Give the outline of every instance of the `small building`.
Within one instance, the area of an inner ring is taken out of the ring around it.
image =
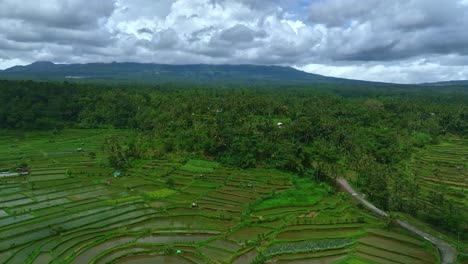
[[[122,176],[122,172],[118,171],[116,171],[113,173],[114,177],[121,177]]]
[[[253,184],[252,183],[248,183],[246,186],[247,188],[252,189],[253,188]]]
[[[278,128],[283,128],[284,124],[282,122],[278,122],[277,124]]]
[[[192,208],[199,208],[199,207],[198,203],[194,202],[192,204]]]

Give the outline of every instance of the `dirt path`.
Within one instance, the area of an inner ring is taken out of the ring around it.
[[[457,257],[457,253],[456,249],[446,242],[424,232],[404,221],[400,220],[396,220],[396,223],[401,227],[420,236],[431,243],[438,248],[441,260],[441,264],[447,264],[454,263]],[[368,209],[374,213],[381,217],[387,217],[388,215],[386,212],[378,208],[366,200],[359,194],[354,190],[344,178],[338,178],[336,181],[339,186],[343,188],[347,192],[351,194],[351,195]]]

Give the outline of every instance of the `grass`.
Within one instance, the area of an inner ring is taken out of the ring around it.
[[[322,188],[317,184],[311,181],[306,179],[296,178],[294,182],[295,189],[293,189],[281,192],[277,192],[267,198],[262,200],[254,206],[254,210],[264,210],[270,208],[284,207],[293,206],[311,206],[319,202],[326,194],[326,190]]]

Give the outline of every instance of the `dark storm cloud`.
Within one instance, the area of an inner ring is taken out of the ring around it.
[[[251,42],[256,38],[262,38],[266,37],[267,32],[263,31],[255,31],[243,25],[238,24],[230,28],[223,30],[220,34],[220,39],[229,42],[233,43],[240,42]]]
[[[116,2],[112,0],[89,1],[75,0],[40,0],[31,2],[11,0],[0,0],[0,51],[0,61],[8,57],[17,60],[33,61],[38,60],[51,60],[65,62],[67,57],[75,61],[80,60],[74,51],[84,46],[93,47],[107,47],[115,41],[112,33],[104,27],[106,21],[113,13],[116,7]],[[6,49],[11,50],[5,56]]]
[[[106,46],[112,43],[112,34],[107,30],[101,27],[100,21],[106,19],[113,13],[115,6],[115,2],[107,0],[97,1],[57,0],[49,0],[29,2],[10,0],[0,0],[0,49],[8,49],[13,50],[8,57],[15,57],[15,59],[21,59],[36,60],[45,57],[54,59],[64,53],[64,58],[75,47],[83,45],[101,47]]]
[[[144,33],[152,35],[153,33],[153,31],[151,29],[147,28],[140,28],[138,31],[138,33],[142,34],[146,34]]]
[[[92,27],[97,25],[97,21],[102,18],[109,17],[115,9],[115,0],[86,1],[78,0],[42,0],[32,1],[0,0],[0,17],[5,18],[18,19],[38,25],[44,25],[52,27],[69,28],[75,28]]]
[[[23,21],[17,21],[14,23],[10,23],[6,22],[0,25],[0,30],[5,37],[10,40],[22,43],[26,43],[30,42],[35,43],[46,43],[67,44],[71,45],[78,44],[83,44],[95,46],[106,46],[112,41],[112,37],[109,32],[98,28],[88,30],[84,30],[71,28],[56,28],[40,26],[35,25],[22,22]]]
[[[404,30],[414,30],[432,27],[440,27],[448,24],[466,14],[466,8],[463,8],[461,2],[456,0],[449,0],[442,2],[439,0],[395,0],[391,1],[371,0],[328,0],[326,1],[314,1],[310,7],[310,20],[316,23],[321,23],[330,26],[336,26],[340,27],[345,26],[352,21],[356,21],[362,23],[369,21],[377,23],[385,23],[388,28],[398,28]]]
[[[463,34],[464,28],[468,28],[468,7],[462,1],[452,0],[443,2],[436,0],[398,0],[390,1],[368,0],[330,0],[314,2],[310,8],[310,22],[323,25],[337,33],[330,41],[338,46],[344,46],[349,49],[328,53],[333,59],[344,60],[374,61],[387,60],[396,60],[418,56],[425,54],[466,54],[468,43],[468,34]]]
[[[155,33],[153,36],[152,42],[153,42],[155,48],[158,49],[169,49],[175,46],[176,46],[179,41],[178,33],[174,30],[170,28]]]
[[[33,50],[33,49],[38,47],[38,45],[31,45],[31,43],[23,43],[14,41],[4,38],[0,38],[0,51],[6,52],[7,51],[28,51]]]

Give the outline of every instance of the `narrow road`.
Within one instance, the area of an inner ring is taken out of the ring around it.
[[[455,262],[457,257],[457,253],[456,249],[446,242],[424,232],[404,221],[400,220],[396,220],[396,223],[401,227],[407,230],[420,236],[426,240],[432,243],[438,249],[440,256],[441,264],[450,264]],[[363,198],[363,196],[357,193],[344,178],[338,178],[336,181],[338,185],[353,196],[357,200],[367,208],[374,213],[380,217],[387,217],[388,215],[386,212],[378,208],[368,201]]]

